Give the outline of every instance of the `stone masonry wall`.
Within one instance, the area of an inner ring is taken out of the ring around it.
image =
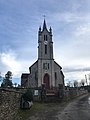
[[[14,90],[6,89],[0,89],[0,120],[15,120],[14,116],[15,117],[17,113],[17,112],[20,107],[20,99],[22,94],[21,93]]]

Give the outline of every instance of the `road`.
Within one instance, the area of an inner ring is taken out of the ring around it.
[[[26,120],[90,120],[90,93],[89,95],[85,95],[78,98],[74,100],[68,104],[64,106],[61,106],[57,105],[54,107],[50,106],[48,110],[39,111],[31,117],[28,119]]]
[[[66,107],[64,109],[62,112],[58,112],[57,116],[57,120],[90,120],[90,94],[79,98],[76,100],[72,102]]]

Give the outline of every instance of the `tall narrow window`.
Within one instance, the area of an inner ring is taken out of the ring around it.
[[[47,40],[47,34],[46,36],[46,42]]]
[[[45,45],[45,54],[47,54],[47,45]]]
[[[48,70],[49,68],[49,62],[48,64]]]
[[[47,35],[44,35],[44,41],[47,41]]]
[[[57,73],[55,71],[55,80],[57,80]]]
[[[44,42],[46,37],[44,34]]]

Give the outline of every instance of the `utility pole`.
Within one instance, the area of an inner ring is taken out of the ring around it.
[[[89,81],[89,86],[90,84],[90,72],[88,75]]]
[[[85,81],[88,86],[87,78],[87,75],[85,73],[85,80],[87,81]]]

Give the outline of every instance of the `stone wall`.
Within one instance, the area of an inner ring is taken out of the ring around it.
[[[64,100],[67,101],[79,96],[83,95],[88,93],[88,91],[84,89],[71,88],[67,89],[64,91]]]
[[[15,118],[19,108],[20,108],[20,99],[22,94],[21,93],[16,91],[17,90],[4,89],[0,89],[0,120],[15,120]]]
[[[1,87],[0,89],[0,120],[19,120],[21,119],[17,118],[17,114],[19,109],[20,109],[20,103],[22,94],[26,92],[28,90],[26,89],[18,88],[14,89],[13,87],[13,89],[9,88],[8,89],[6,88],[2,89]],[[84,95],[82,94],[87,94],[87,91],[86,91],[82,89],[81,90],[67,89],[69,90],[65,90],[64,97],[63,101],[64,100],[67,101],[77,96]],[[40,101],[40,95],[36,96],[34,96],[34,97],[34,101]],[[34,89],[32,89],[32,90],[33,96],[34,94]],[[39,89],[39,94],[41,93],[41,89]]]

